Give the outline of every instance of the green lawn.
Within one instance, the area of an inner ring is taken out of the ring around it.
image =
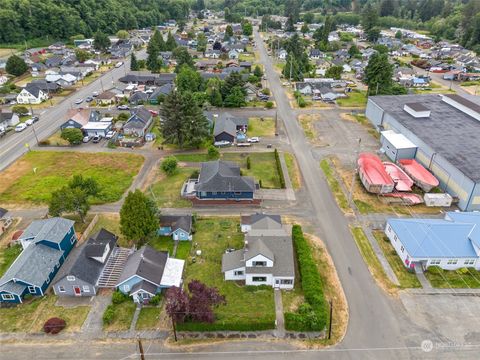
[[[148,242],[148,245],[159,251],[168,251],[170,256],[173,256],[174,242],[172,238],[168,236],[156,236],[156,237]]]
[[[194,242],[198,243],[198,249],[202,251],[202,255],[196,258],[196,263],[189,261],[185,271],[185,284],[194,279],[200,280],[208,285],[217,287],[220,293],[226,297],[227,305],[222,305],[215,309],[216,321],[212,324],[198,324],[193,323],[179,324],[179,328],[187,329],[212,330],[249,330],[273,328],[275,319],[273,289],[263,287],[259,289],[254,287],[246,287],[239,282],[225,281],[221,268],[221,260],[225,249],[230,248],[243,249],[243,234],[239,231],[239,218],[204,218],[198,220],[196,226],[197,231],[194,236]]]
[[[191,168],[179,168],[177,173],[172,176],[165,176],[151,186],[147,191],[147,195],[151,196],[160,208],[177,207],[191,207],[191,201],[181,198],[181,189],[185,181],[190,178],[191,174],[195,171]]]
[[[346,212],[350,212],[351,210],[348,204],[348,200],[342,190],[338,181],[335,177],[332,169],[327,159],[325,159],[320,162],[320,166],[324,173],[330,188],[339,206],[342,210]]]
[[[428,279],[433,287],[440,288],[480,288],[480,271],[478,271],[473,268],[460,268],[462,269],[447,271],[435,266],[430,266],[425,273],[426,278]]]
[[[389,240],[382,231],[376,231],[373,233],[376,240],[383,252],[386,258],[393,270],[402,288],[420,288],[421,285],[417,277],[414,272],[410,272],[406,269]]]
[[[136,305],[130,298],[124,302],[120,304],[113,305],[114,309],[114,315],[113,319],[111,323],[103,326],[104,331],[117,331],[128,330],[130,327],[136,307]]]
[[[113,233],[118,236],[117,245],[124,247],[131,247],[132,243],[125,239],[120,230],[120,219],[119,214],[115,213],[103,213],[99,215],[98,220],[91,233],[92,235],[99,231],[102,227],[103,228]]]
[[[4,247],[0,248],[0,277],[2,276],[22,251],[22,247],[19,243],[18,245],[14,245],[9,247]]]
[[[57,296],[47,295],[47,296],[36,298],[12,308],[0,308],[0,332],[41,332],[44,324],[47,320],[53,317],[58,317],[64,319],[68,326],[62,331],[79,331],[91,307],[87,306],[81,306],[73,308],[67,308],[56,306]]]
[[[161,310],[159,307],[142,307],[136,325],[136,330],[153,330],[158,328]]]
[[[190,253],[192,246],[192,242],[190,241],[179,241],[178,245],[177,246],[177,250],[175,258],[182,259],[187,259]]]
[[[61,131],[58,131],[56,132],[46,140],[49,146],[68,146],[70,145],[68,141],[61,138]]]
[[[0,173],[0,202],[5,204],[12,203],[16,204],[25,203],[41,204],[48,202],[52,192],[67,184],[73,175],[80,174],[86,177],[92,177],[97,181],[101,189],[100,194],[92,200],[93,205],[118,201],[131,184],[142,165],[144,160],[142,156],[131,154],[93,153],[38,151],[32,151],[27,153],[6,170]]]
[[[385,272],[368,239],[361,227],[351,227],[351,231],[358,248],[371,273],[378,283],[387,290],[395,288],[395,285],[391,283]]]
[[[367,102],[367,98],[366,93],[365,91],[361,91],[355,90],[347,94],[349,96],[346,98],[340,98],[336,100],[337,104],[342,107],[365,107]]]
[[[254,117],[249,119],[248,132],[248,137],[258,137],[262,138],[275,136],[275,122],[273,118],[262,118]]]
[[[286,163],[288,171],[289,176],[294,190],[298,190],[301,186],[301,179],[299,169],[294,155],[290,153],[284,153]]]

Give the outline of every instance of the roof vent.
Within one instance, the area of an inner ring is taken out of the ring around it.
[[[427,107],[420,103],[406,103],[404,106],[404,110],[412,116],[416,118],[426,118],[430,117],[431,112]]]

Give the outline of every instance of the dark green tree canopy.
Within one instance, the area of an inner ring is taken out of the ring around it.
[[[99,50],[104,52],[109,48],[111,44],[110,40],[106,34],[100,31],[98,31],[95,33],[93,45],[96,50]]]
[[[28,70],[28,66],[27,65],[23,59],[16,55],[13,55],[8,58],[6,65],[6,72],[12,75],[19,76],[23,74]]]
[[[153,235],[158,228],[159,224],[157,216],[157,208],[154,202],[145,195],[144,193],[137,189],[133,192],[129,192],[124,202],[120,211],[120,228],[122,233],[128,240],[132,240],[139,246],[143,245],[149,237]]]

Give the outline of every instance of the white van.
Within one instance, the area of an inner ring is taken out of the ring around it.
[[[15,132],[21,132],[28,127],[27,126],[25,123],[21,123],[19,124],[15,127]]]

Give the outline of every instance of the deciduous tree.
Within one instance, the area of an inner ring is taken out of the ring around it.
[[[23,59],[16,55],[13,55],[8,58],[5,69],[7,73],[15,76],[19,76],[24,74],[28,69],[27,65]]]

